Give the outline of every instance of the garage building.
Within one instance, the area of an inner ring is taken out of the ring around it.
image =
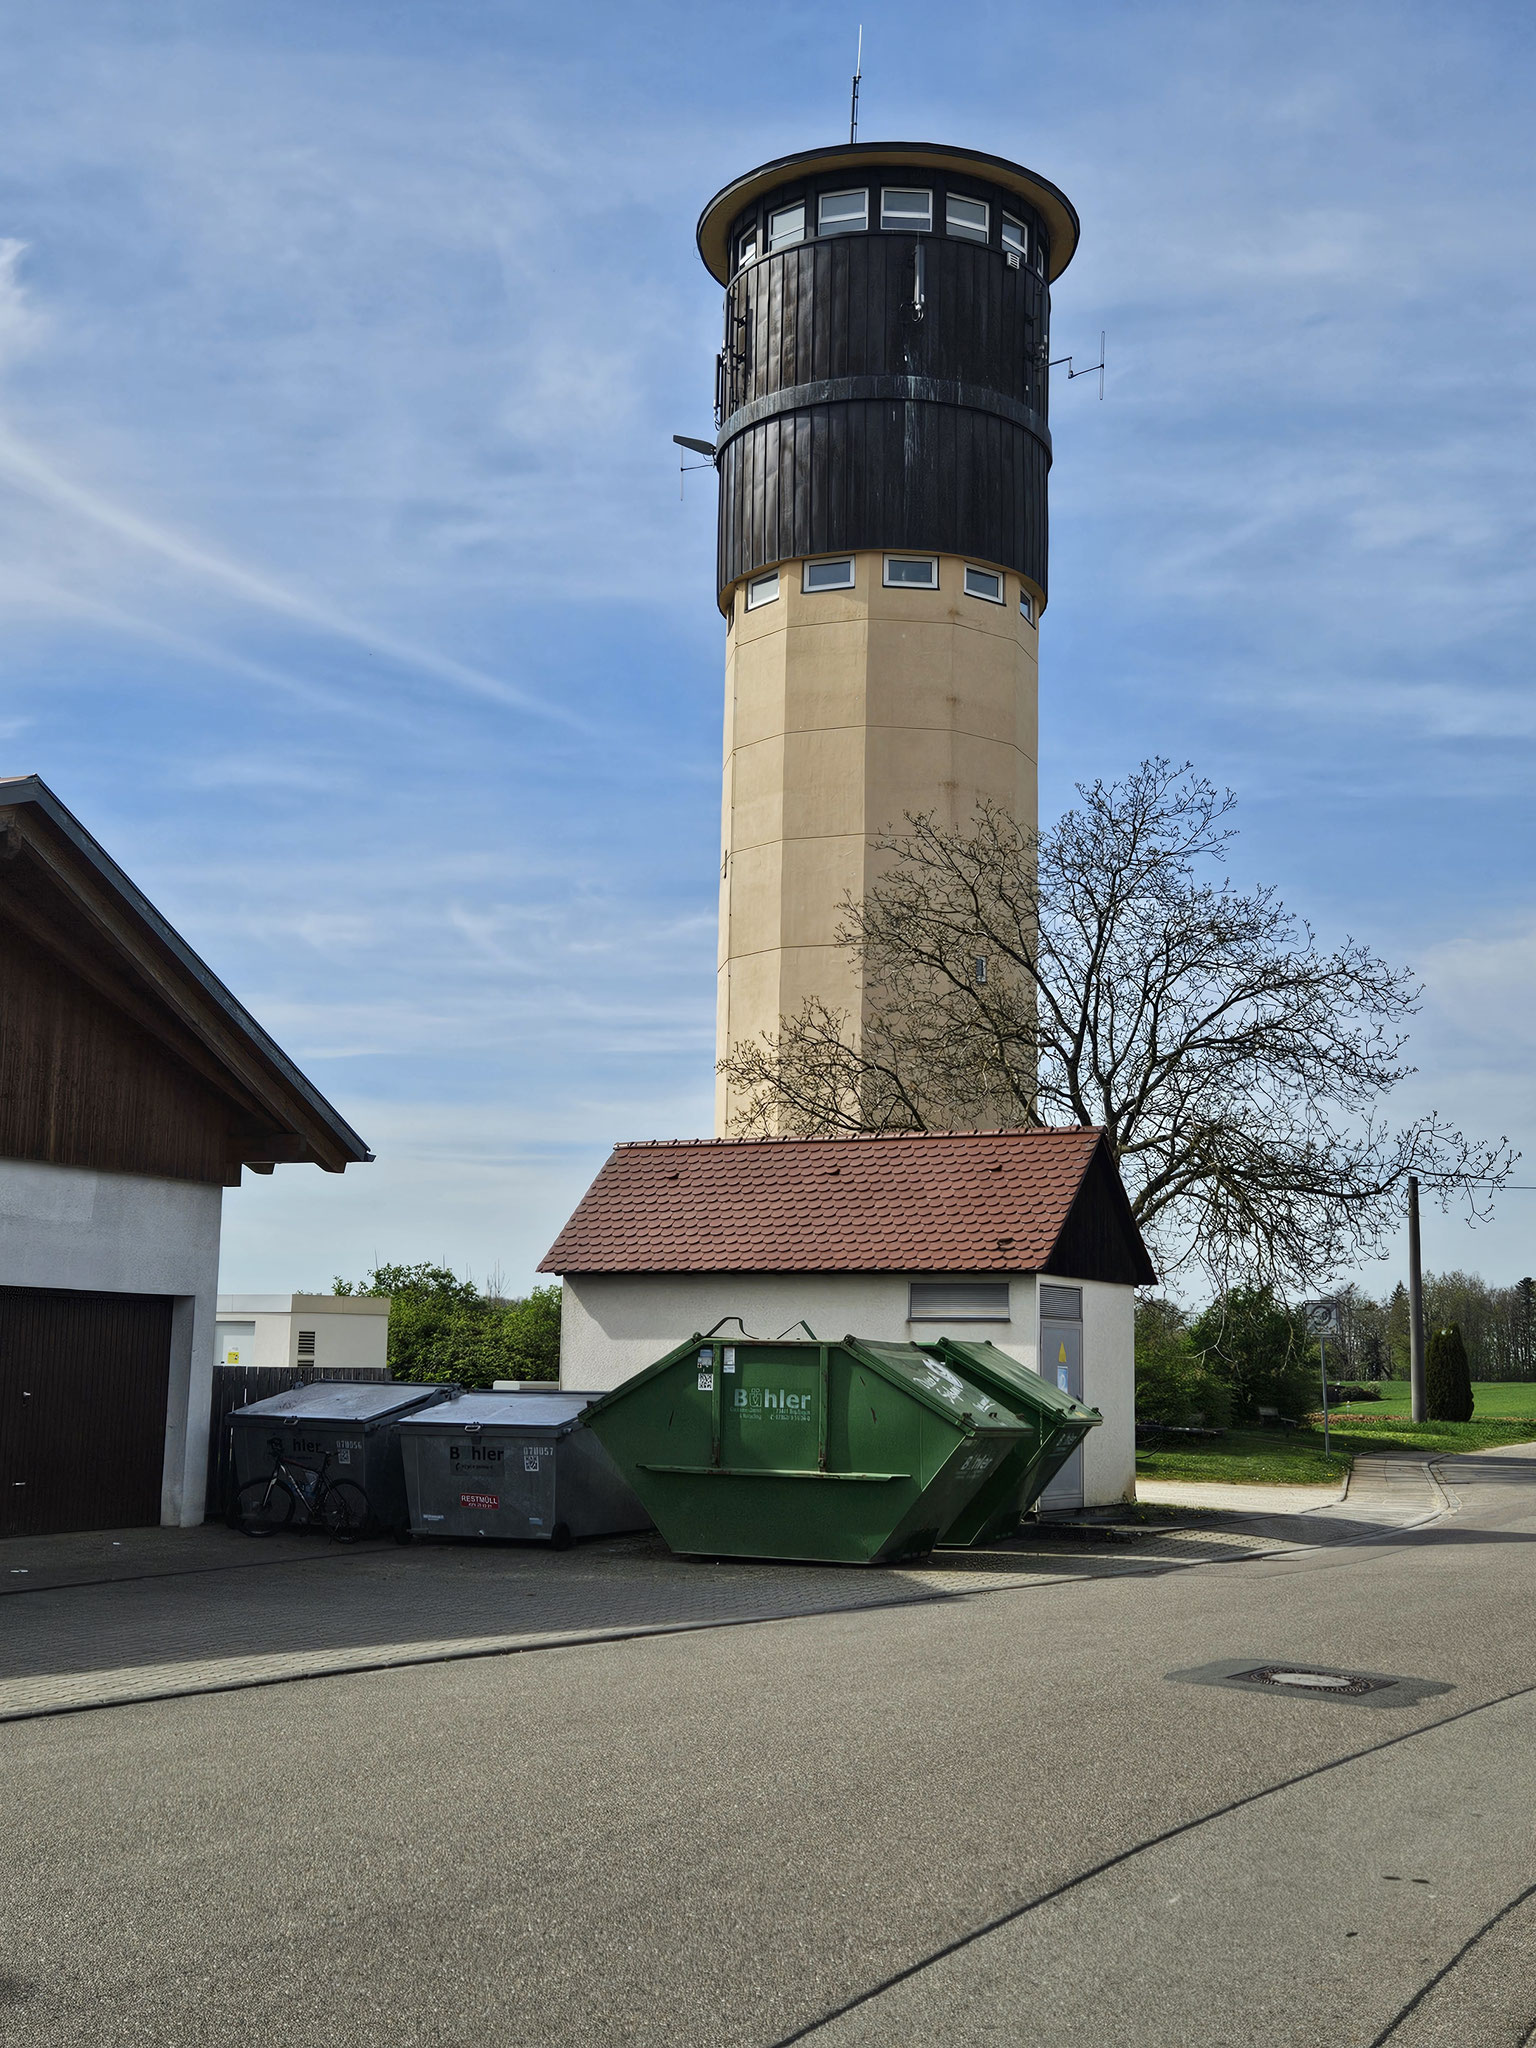
[[[372,1158],[368,1148],[44,784],[30,777],[0,779],[0,1535],[153,1524],[190,1525],[202,1520],[215,1333],[222,1191],[251,1171],[307,1162],[333,1173]]]

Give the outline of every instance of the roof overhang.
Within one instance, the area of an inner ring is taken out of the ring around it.
[[[374,1158],[366,1144],[220,981],[39,777],[0,778],[0,914],[226,1097],[232,1108],[239,1162],[261,1172],[281,1163],[314,1163],[333,1173]]]
[[[1000,186],[1028,203],[1046,219],[1050,242],[1050,280],[1057,278],[1069,264],[1080,237],[1080,222],[1074,206],[1054,184],[1015,162],[988,154],[939,144],[912,142],[870,142],[796,153],[772,161],[737,178],[715,195],[705,207],[697,225],[697,242],[704,264],[721,284],[729,281],[729,235],[732,222],[743,209],[766,192],[797,177],[860,170],[875,165],[959,173]]]

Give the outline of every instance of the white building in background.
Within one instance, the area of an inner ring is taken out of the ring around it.
[[[321,1372],[361,1369],[384,1371],[387,1361],[387,1338],[391,1301],[389,1297],[292,1294],[222,1294],[217,1297],[216,1363],[250,1369],[292,1371],[309,1367]]]

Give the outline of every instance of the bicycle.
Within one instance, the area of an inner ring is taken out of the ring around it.
[[[251,1537],[271,1536],[291,1526],[297,1515],[299,1528],[315,1524],[325,1527],[335,1542],[355,1542],[366,1532],[371,1520],[371,1510],[364,1490],[350,1479],[328,1480],[326,1476],[331,1460],[327,1453],[318,1468],[293,1463],[278,1454],[272,1473],[246,1482],[238,1489],[230,1515],[231,1525]]]

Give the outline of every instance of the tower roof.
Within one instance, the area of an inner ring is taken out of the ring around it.
[[[763,193],[796,177],[883,165],[965,174],[1012,191],[1035,208],[1048,224],[1050,247],[1050,278],[1053,282],[1069,264],[1080,236],[1079,218],[1070,201],[1054,184],[1017,163],[982,152],[924,142],[869,142],[800,152],[776,159],[736,178],[713,197],[703,210],[697,228],[697,244],[707,268],[722,284],[729,281],[729,231],[735,216]]]

